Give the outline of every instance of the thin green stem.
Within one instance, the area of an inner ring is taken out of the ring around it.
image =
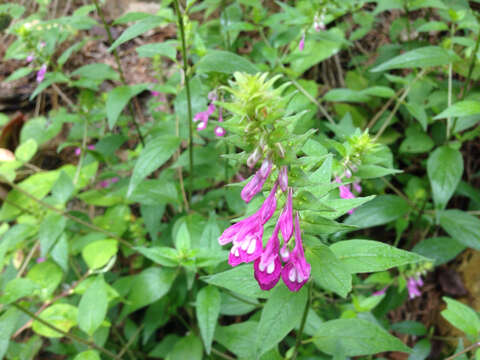
[[[122,357],[123,355],[129,348],[138,336],[141,330],[143,329],[144,325],[145,324],[141,324],[137,329],[134,334],[128,341],[122,349],[118,355],[118,357]]]
[[[469,346],[463,350],[445,359],[446,360],[452,360],[468,352],[480,347],[480,342],[477,342]]]
[[[109,45],[112,45],[114,41],[111,32],[109,24],[106,21],[103,11],[100,6],[97,0],[93,0],[98,14],[100,17],[103,25],[106,31],[109,43]],[[121,81],[124,85],[128,85],[126,81],[118,52],[116,48],[113,51],[114,56],[117,66],[117,70],[120,76]],[[136,130],[139,136],[140,141],[144,147],[145,146],[145,142],[135,115],[135,112],[132,104],[130,101],[129,106],[129,110],[131,114]]]
[[[106,349],[94,343],[89,341],[70,333],[64,331],[44,320],[22,306],[16,303],[13,303],[12,306],[16,308],[30,317],[35,320],[53,330],[74,341],[78,342],[103,353],[113,359],[117,360],[121,359],[121,357]]]
[[[175,10],[177,14],[178,24],[180,33],[182,48],[182,56],[185,85],[187,101],[188,120],[189,138],[189,150],[189,170],[190,168],[189,180],[190,184],[188,194],[188,198],[189,202],[191,201],[193,186],[194,175],[193,170],[194,165],[193,154],[193,133],[192,110],[189,79],[188,69],[187,50],[185,36],[185,32],[182,13],[180,9],[179,0],[174,0]]]
[[[296,342],[293,355],[292,356],[291,360],[296,360],[298,353],[299,348],[302,342],[302,337],[308,315],[308,313],[311,303],[312,300],[313,282],[314,281],[310,280],[308,292],[308,298],[305,306],[300,325],[299,330],[297,334]]]
[[[448,96],[447,100],[448,104],[448,108],[450,108],[452,104],[452,85],[453,69],[453,65],[454,64],[450,63],[448,69]],[[450,137],[450,136],[452,129],[452,120],[451,116],[447,116],[446,136],[447,141]]]
[[[228,360],[235,360],[237,359],[224,353],[214,348],[211,349],[212,353],[213,353],[222,358]]]
[[[472,54],[470,60],[469,68],[466,80],[463,87],[462,92],[461,99],[463,99],[467,93],[468,93],[472,75],[476,64],[477,53],[479,49],[480,43],[480,32],[477,36],[477,37],[474,49]]]

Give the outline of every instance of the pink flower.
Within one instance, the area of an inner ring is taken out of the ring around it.
[[[306,260],[304,254],[299,223],[299,217],[297,212],[295,220],[295,246],[289,257],[287,264],[283,267],[281,276],[284,282],[290,291],[299,291],[308,280],[311,272],[311,265]]]
[[[40,257],[36,259],[37,264],[38,263],[42,263],[46,261],[46,258],[44,257]]]
[[[303,51],[305,46],[305,32],[304,34],[303,32],[302,37],[299,43],[299,51]]]
[[[92,150],[95,150],[95,145],[93,144],[89,145],[88,144],[87,149],[94,151]]]
[[[326,28],[324,21],[325,21],[325,14],[323,11],[319,19],[318,15],[315,15],[314,22],[314,28],[316,32],[318,32],[322,30],[325,30]]]
[[[39,70],[38,70],[36,78],[37,83],[41,83],[44,79],[45,75],[47,71],[47,65],[45,64],[43,64]]]
[[[276,203],[277,205],[276,196],[276,192],[278,186],[276,182],[270,193],[259,210],[260,214],[260,217],[263,225],[272,217],[276,209]]]
[[[259,257],[255,260],[254,267],[254,276],[262,290],[269,290],[277,284],[280,278],[282,270],[282,265],[278,255],[279,245],[279,241],[278,236],[279,228],[278,223],[271,237],[267,243],[265,248]]]
[[[160,96],[161,93],[158,91],[153,90],[150,92],[153,97],[157,97]]]
[[[384,287],[384,288],[373,293],[372,292],[372,296],[380,296],[385,294],[387,289],[388,289],[388,286]]]
[[[278,180],[280,187],[283,192],[287,191],[288,185],[288,171],[287,166],[282,166],[279,171]]]
[[[80,156],[81,154],[81,148],[77,147],[75,150],[75,154],[76,156]]]
[[[34,59],[34,55],[32,54],[31,54],[27,56],[26,61],[27,63],[31,63]]]
[[[279,217],[278,222],[282,235],[284,241],[284,245],[282,249],[285,248],[292,235],[293,231],[292,196],[293,191],[291,187],[288,190],[287,200],[280,216]]]
[[[256,147],[253,153],[251,153],[247,160],[247,165],[249,168],[253,168],[258,161],[259,161],[262,156],[262,150],[260,146],[259,146],[257,147]]]
[[[46,42],[45,41],[41,41],[39,44],[39,47],[40,49],[46,46]]]
[[[421,296],[421,292],[419,288],[423,286],[423,281],[420,276],[413,276],[408,278],[407,283],[407,289],[409,294],[409,298],[412,299],[418,296]]]
[[[241,192],[241,196],[244,201],[248,203],[256,194],[262,190],[263,186],[271,171],[272,165],[271,159],[265,159],[260,168],[242,190]]]
[[[110,183],[108,179],[106,180],[102,180],[100,183],[100,187],[105,188],[107,188],[108,187]]]
[[[110,183],[113,183],[111,184],[116,183],[119,181],[119,177],[114,177],[110,179]]]
[[[219,126],[218,125],[215,129],[215,135],[218,137],[223,137],[226,133],[225,129],[223,127]]]
[[[242,263],[250,262],[256,260],[261,255],[262,249],[263,226],[260,217],[256,212],[257,215],[247,222],[240,230],[237,236],[233,240],[233,245],[230,251],[228,262],[232,266],[236,266]]]
[[[352,183],[353,187],[353,190],[359,194],[362,192],[362,188],[360,184],[360,181],[356,181]]]

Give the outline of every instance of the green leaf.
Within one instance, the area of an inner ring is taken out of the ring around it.
[[[107,291],[104,280],[101,276],[98,276],[87,289],[80,300],[78,311],[78,321],[79,327],[89,335],[91,336],[100,326],[103,322],[107,313],[108,305],[108,300]]]
[[[338,89],[333,89],[328,91],[324,96],[323,101],[340,102],[357,102],[361,103],[370,101],[372,99],[368,96],[359,91],[348,89],[336,88]]]
[[[50,213],[41,223],[39,229],[39,236],[41,255],[44,258],[48,252],[49,253],[52,247],[59,237],[64,231],[66,224],[66,217],[60,214],[54,213]]]
[[[305,50],[301,52],[298,49],[293,52],[286,58],[285,62],[290,63],[293,71],[298,74],[302,74],[303,73],[315,65],[337,53],[341,49],[343,37],[341,40],[337,41],[330,39],[321,39],[313,41],[306,40],[305,45]]]
[[[448,210],[440,212],[439,217],[440,224],[445,231],[453,238],[460,243],[477,250],[480,250],[480,220],[477,218],[461,210]]]
[[[382,177],[388,175],[400,173],[403,171],[397,169],[387,168],[382,166],[370,164],[363,164],[365,165],[361,165],[356,173],[357,176],[363,179],[368,179]]]
[[[101,360],[99,353],[95,350],[86,350],[88,351],[84,351],[75,356],[76,357],[72,360]]]
[[[438,115],[433,118],[435,119],[439,119],[453,117],[462,117],[467,116],[476,115],[480,114],[480,102],[472,100],[465,100],[456,103],[452,105]]]
[[[409,51],[385,62],[370,70],[373,72],[377,72],[395,69],[432,67],[449,64],[453,59],[447,51],[438,46],[428,46]]]
[[[28,75],[33,71],[33,68],[29,67],[23,67],[16,70],[5,79],[3,80],[5,83],[19,79]]]
[[[352,288],[352,277],[349,271],[328,247],[322,244],[317,244],[316,246],[306,248],[305,254],[307,260],[311,265],[311,274],[315,282],[321,287],[328,291],[332,291],[345,298]]]
[[[34,295],[34,292],[40,287],[37,283],[32,280],[25,278],[15,278],[7,283],[0,298],[0,304],[9,304],[14,302],[21,298],[30,296]]]
[[[173,248],[167,247],[154,247],[150,248],[142,247],[135,247],[135,251],[136,250],[149,259],[154,262],[163,266],[172,267],[177,267],[179,264],[179,255],[177,250]]]
[[[255,349],[254,345],[256,341],[257,337],[258,322],[250,320],[247,321],[227,326],[218,326],[215,335],[215,340],[241,359],[255,359]]]
[[[461,252],[467,247],[454,239],[449,237],[435,237],[431,238],[425,239],[416,244],[412,250],[412,251],[429,258],[433,260],[436,266],[443,264],[453,259]]]
[[[84,260],[87,264],[90,269],[93,270],[101,268],[107,264],[113,256],[117,255],[118,249],[118,244],[117,240],[113,239],[106,239],[104,240],[96,241],[85,246],[82,251],[82,256]]]
[[[137,22],[125,30],[114,42],[109,48],[108,51],[110,52],[115,49],[120,45],[152,29],[161,25],[163,20],[162,17],[152,15],[148,17]]]
[[[346,219],[345,224],[358,226],[362,228],[366,228],[385,224],[395,220],[405,215],[409,210],[409,205],[405,200],[397,196],[391,195],[378,195],[376,198],[356,209],[354,213]]]
[[[200,73],[216,72],[228,74],[232,74],[235,72],[245,72],[251,74],[259,73],[259,69],[245,58],[234,53],[226,51],[216,50],[210,50],[196,65],[197,72]]]
[[[40,295],[42,299],[46,299],[50,297],[56,289],[60,283],[62,279],[63,275],[61,268],[53,262],[48,260],[44,262],[36,264],[31,268],[26,277],[39,285],[40,289]]]
[[[108,65],[103,63],[94,63],[86,65],[76,69],[71,75],[73,76],[77,76],[99,81],[108,80],[106,79],[112,80],[119,81],[120,79],[118,72]]]
[[[167,355],[166,360],[202,360],[203,354],[203,350],[201,341],[193,334],[191,334],[182,338],[175,344],[171,352]]]
[[[174,153],[177,149],[180,143],[180,139],[178,137],[170,136],[159,136],[149,141],[144,148],[135,164],[132,176],[130,180],[127,196],[130,196],[134,190],[140,183],[143,179],[149,175],[155,170],[166,162]]]
[[[131,98],[137,95],[149,87],[147,84],[137,84],[135,85],[125,85],[119,86],[109,92],[107,96],[106,105],[106,109],[108,121],[109,128],[112,129],[115,125],[117,121],[120,114]]]
[[[160,43],[152,43],[140,46],[136,48],[137,54],[138,52],[139,57],[152,57],[161,55],[166,57],[172,60],[172,61],[176,61],[177,49],[176,51],[177,41],[167,41]]]
[[[175,246],[180,253],[184,253],[188,251],[191,247],[191,237],[186,222],[183,222],[177,232],[175,238]]]
[[[457,187],[461,179],[463,172],[463,159],[462,154],[458,150],[450,148],[449,146],[441,146],[432,153],[430,155],[427,162],[427,172],[430,182],[432,190],[432,195],[437,209],[444,209]]]
[[[39,317],[62,331],[67,332],[74,326],[77,324],[78,310],[74,305],[59,303],[61,304],[55,304],[49,307],[40,314]],[[59,338],[64,336],[60,333],[35,320],[32,325],[33,331],[42,336],[52,338]]]
[[[369,355],[389,351],[397,351],[409,353],[411,350],[399,340],[377,325],[368,321],[361,319],[336,319],[321,324],[314,338],[314,343],[320,350],[329,354],[334,354],[338,348],[342,348],[347,356],[356,356]]]
[[[196,300],[196,314],[201,335],[207,354],[210,354],[212,342],[220,311],[221,301],[220,293],[216,287],[210,286],[206,286],[198,292]]]
[[[408,153],[413,154],[429,152],[434,146],[434,142],[426,133],[415,128],[408,128],[406,132],[407,136],[401,144],[399,150],[402,153]]]
[[[150,304],[162,298],[169,291],[177,273],[174,269],[166,269],[155,267],[151,267],[144,270],[139,274],[132,277],[132,282],[130,290],[127,297],[128,301],[122,312],[122,316],[130,313],[140,308]]]
[[[251,297],[268,298],[270,294],[269,292],[261,290],[253,275],[253,267],[250,265],[241,265],[229,270],[209,276],[202,277],[201,279],[209,284],[225,288],[232,291]]]
[[[406,320],[401,322],[394,323],[390,326],[392,330],[403,334],[407,334],[419,336],[423,336],[427,334],[427,330],[425,326],[421,323],[417,321]]]
[[[264,305],[256,334],[256,350],[257,358],[274,347],[294,328],[299,324],[307,302],[307,297],[308,290],[306,285],[298,292],[292,292],[282,283],[273,289],[270,297]]]
[[[15,149],[15,158],[20,161],[25,163],[29,161],[35,154],[37,150],[37,142],[33,139],[30,138]]]
[[[4,359],[4,356],[6,353],[10,343],[10,338],[14,331],[18,328],[17,324],[22,313],[15,308],[11,307],[5,310],[0,316],[0,359]]]
[[[428,259],[415,253],[402,250],[378,241],[366,240],[355,240],[339,241],[329,247],[347,269],[352,273],[359,273],[383,271],[394,267],[428,261]]]
[[[480,319],[477,313],[473,309],[466,305],[460,302],[453,299],[447,297],[443,297],[443,299],[447,304],[447,309],[443,310],[441,314],[444,318],[454,326],[468,335],[475,339],[478,337],[480,330]]]

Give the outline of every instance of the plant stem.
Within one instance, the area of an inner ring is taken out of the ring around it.
[[[189,178],[190,187],[189,185],[188,197],[189,203],[191,200],[193,188],[193,182],[194,178],[193,169],[194,164],[193,155],[193,132],[192,111],[188,67],[187,52],[185,36],[185,32],[182,13],[180,9],[179,0],[174,0],[175,10],[177,14],[178,24],[181,37],[183,69],[187,101],[188,120],[189,140],[188,144],[189,158],[189,167],[190,171]]]
[[[123,355],[129,348],[132,344],[133,342],[138,336],[141,330],[143,329],[144,325],[145,324],[141,324],[137,329],[134,334],[128,341],[118,355],[118,357],[122,357]]]
[[[101,19],[103,25],[106,31],[109,43],[109,45],[112,45],[114,41],[110,29],[110,27],[106,21],[104,14],[97,0],[93,0],[97,11]],[[145,142],[135,115],[135,111],[131,102],[129,102],[129,110],[131,114],[136,130],[139,136],[140,141],[144,147],[145,146]],[[120,59],[116,47],[113,51],[114,56],[117,66],[117,70],[120,76],[121,81],[124,85],[128,85],[125,78]]]
[[[477,36],[477,37],[475,45],[474,50],[471,56],[469,68],[466,80],[463,87],[462,92],[461,99],[463,99],[468,92],[471,79],[476,63],[477,51],[478,53],[480,42],[480,32]],[[454,129],[455,127],[455,122],[453,127]]]
[[[452,82],[453,68],[453,64],[450,62],[448,69],[448,99],[447,97],[448,104],[448,108],[450,108],[452,104]],[[447,141],[449,140],[451,131],[452,131],[451,116],[447,117],[446,135],[446,139]]]
[[[12,306],[16,308],[30,317],[35,320],[53,330],[72,340],[83,344],[89,347],[99,351],[112,358],[113,359],[117,360],[121,359],[121,357],[98,345],[75,335],[64,331],[37,316],[33,313],[27,309],[17,303],[13,303]]]
[[[445,359],[446,360],[451,360],[456,358],[470,351],[480,347],[480,342],[477,342],[469,346],[463,350]]]
[[[224,353],[212,347],[211,352],[224,359],[229,360],[235,360],[235,358]]]
[[[308,312],[311,304],[312,296],[313,282],[314,281],[310,280],[308,292],[308,297],[302,317],[298,333],[297,332],[297,337],[293,355],[292,356],[291,360],[296,360],[298,353],[298,351],[302,341],[301,341],[306,322],[308,316]]]

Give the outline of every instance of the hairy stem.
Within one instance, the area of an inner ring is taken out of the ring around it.
[[[175,10],[177,15],[182,47],[182,56],[184,77],[186,93],[187,101],[188,120],[189,140],[188,144],[189,158],[189,166],[190,172],[189,176],[190,184],[188,194],[189,203],[192,196],[194,175],[193,172],[194,161],[193,158],[193,133],[192,110],[189,79],[188,69],[187,50],[185,36],[185,32],[183,20],[183,15],[180,9],[179,0],[174,0]]]

